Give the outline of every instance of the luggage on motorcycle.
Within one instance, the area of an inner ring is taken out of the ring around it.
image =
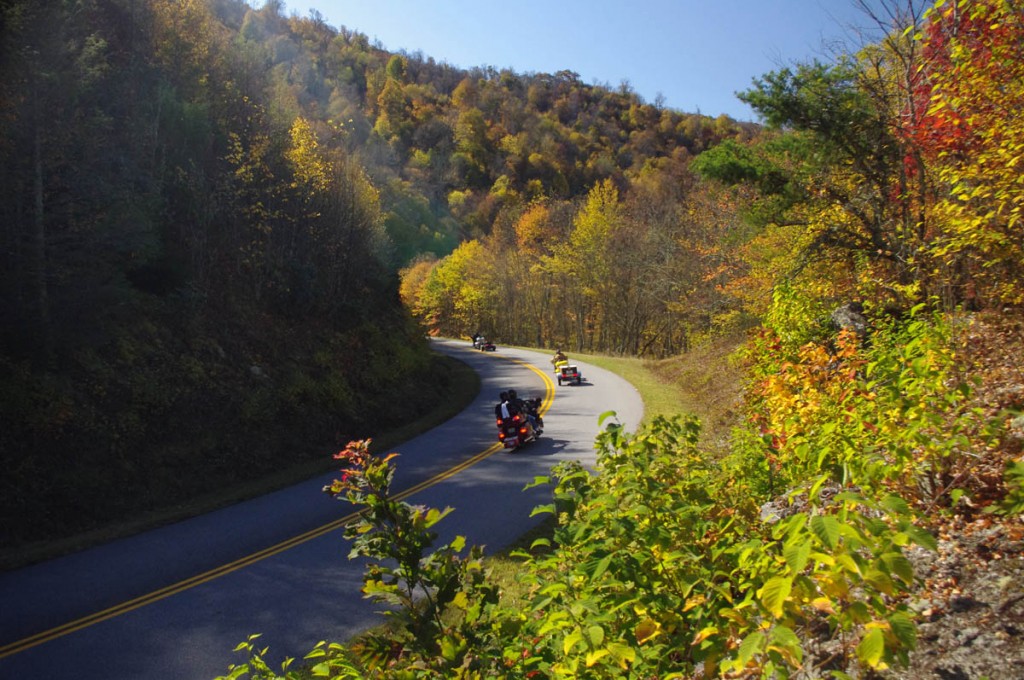
[[[537,439],[543,430],[542,420],[538,413],[539,404],[543,401],[539,398],[522,400],[524,407],[535,420],[537,424],[536,428],[532,425],[527,413],[522,413],[517,410],[506,418],[497,417],[498,437],[505,449],[515,450]],[[510,410],[515,408],[515,404],[507,403]]]
[[[577,366],[566,363],[560,367],[557,378],[558,384],[562,385],[563,383],[580,385],[583,379]]]

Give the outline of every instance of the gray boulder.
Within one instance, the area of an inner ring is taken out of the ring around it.
[[[836,330],[847,330],[851,331],[861,338],[865,337],[867,333],[867,320],[863,313],[863,305],[858,302],[851,302],[843,305],[834,310],[831,315],[831,320],[833,325]]]

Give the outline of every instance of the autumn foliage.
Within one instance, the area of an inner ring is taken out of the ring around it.
[[[521,554],[528,606],[481,605],[474,646],[441,648],[415,642],[402,645],[403,661],[374,659],[359,668],[362,674],[400,672],[423,678],[442,666],[453,677],[567,678],[658,677],[876,677],[916,661],[920,599],[938,603],[948,595],[936,581],[922,582],[916,565],[958,526],[1020,512],[1022,493],[1020,451],[1005,428],[1022,406],[1018,369],[994,347],[1020,345],[1013,306],[1020,301],[1020,121],[1022,14],[1014,2],[940,2],[917,21],[891,27],[884,40],[832,65],[808,64],[766,75],[745,97],[764,117],[770,128],[751,140],[724,142],[682,165],[666,159],[625,177],[594,182],[584,199],[535,196],[445,257],[405,269],[403,293],[416,314],[432,328],[455,335],[476,328],[510,340],[639,354],[685,351],[689,339],[759,321],[739,358],[746,368],[745,421],[734,429],[727,453],[704,451],[694,417],[657,418],[633,435],[608,419],[599,437],[597,471],[566,462],[536,484],[550,484],[553,534]],[[839,329],[829,316],[840,302],[864,313],[860,324]]]
[[[1024,28],[1024,15],[1018,2],[939,2],[930,14],[923,38],[925,47],[915,96],[920,117],[910,132],[936,183],[934,218],[936,222],[935,255],[943,262],[968,269],[974,286],[981,286],[1002,301],[1021,303],[1018,281],[1021,274],[1024,197],[1019,181],[1021,156],[1024,151],[1024,131],[1018,114],[1024,102],[1024,66],[1021,59],[1020,39]]]
[[[393,633],[367,636],[351,647],[321,645],[310,655],[313,675],[423,677],[864,677],[910,661],[916,646],[914,553],[935,549],[944,523],[1017,512],[1024,506],[1023,464],[1005,426],[1023,406],[1020,389],[987,390],[976,349],[982,320],[1006,322],[1024,302],[1021,159],[1024,152],[1024,9],[1018,0],[941,0],[921,15],[897,14],[880,39],[828,63],[796,64],[762,76],[741,96],[761,117],[760,125],[663,109],[631,92],[583,83],[577,73],[523,74],[490,68],[459,69],[418,54],[392,54],[356,31],[328,27],[318,14],[284,16],[280,1],[256,9],[238,0],[13,1],[0,9],[0,313],[0,448],[5,453],[0,510],[5,544],[70,533],[145,510],[145,498],[183,499],[235,481],[241,470],[262,476],[353,437],[341,457],[347,469],[331,490],[365,512],[349,533],[355,554],[375,561],[364,584],[367,595],[396,606]],[[432,528],[448,511],[412,507],[389,494],[395,458],[371,456],[363,433],[414,418],[449,379],[428,352],[422,331],[457,337],[480,331],[497,341],[648,357],[676,356],[711,336],[747,337],[745,415],[724,452],[704,450],[693,417],[657,418],[635,434],[604,420],[597,471],[563,463],[550,475],[552,535],[521,555],[528,605],[503,607],[480,557],[460,539],[434,550]],[[252,638],[239,648],[251,657],[233,676],[274,677]],[[848,302],[864,312],[861,326],[839,330],[830,315]]]

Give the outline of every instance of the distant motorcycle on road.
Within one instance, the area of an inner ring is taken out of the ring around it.
[[[572,384],[581,385],[584,379],[578,367],[570,363],[567,356],[559,348],[551,359],[557,379],[559,385],[566,384]]]
[[[473,337],[473,348],[483,351],[496,351],[496,345],[492,342],[488,341],[483,335]]]
[[[564,365],[560,366],[558,370],[557,381],[560,386],[563,384],[572,384],[581,385],[584,379],[577,366],[566,363]]]

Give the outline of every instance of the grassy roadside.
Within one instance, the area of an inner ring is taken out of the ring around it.
[[[644,423],[650,422],[655,416],[672,416],[690,412],[700,418],[704,428],[705,443],[712,445],[718,450],[727,444],[730,431],[738,419],[741,390],[741,370],[734,356],[743,341],[740,337],[718,339],[694,349],[684,355],[658,360],[571,353],[570,360],[579,360],[615,373],[629,382],[638,390],[644,403]]]
[[[326,450],[323,457],[283,469],[270,476],[237,484],[193,499],[187,503],[172,506],[64,539],[34,543],[0,553],[0,571],[7,571],[82,550],[100,544],[199,515],[302,482],[335,469],[337,464]],[[389,450],[406,441],[441,424],[463,410],[478,395],[480,384],[479,377],[468,365],[440,354],[439,360],[449,363],[454,378],[450,398],[438,403],[436,409],[421,418],[394,429],[373,434],[372,450],[379,452]]]

